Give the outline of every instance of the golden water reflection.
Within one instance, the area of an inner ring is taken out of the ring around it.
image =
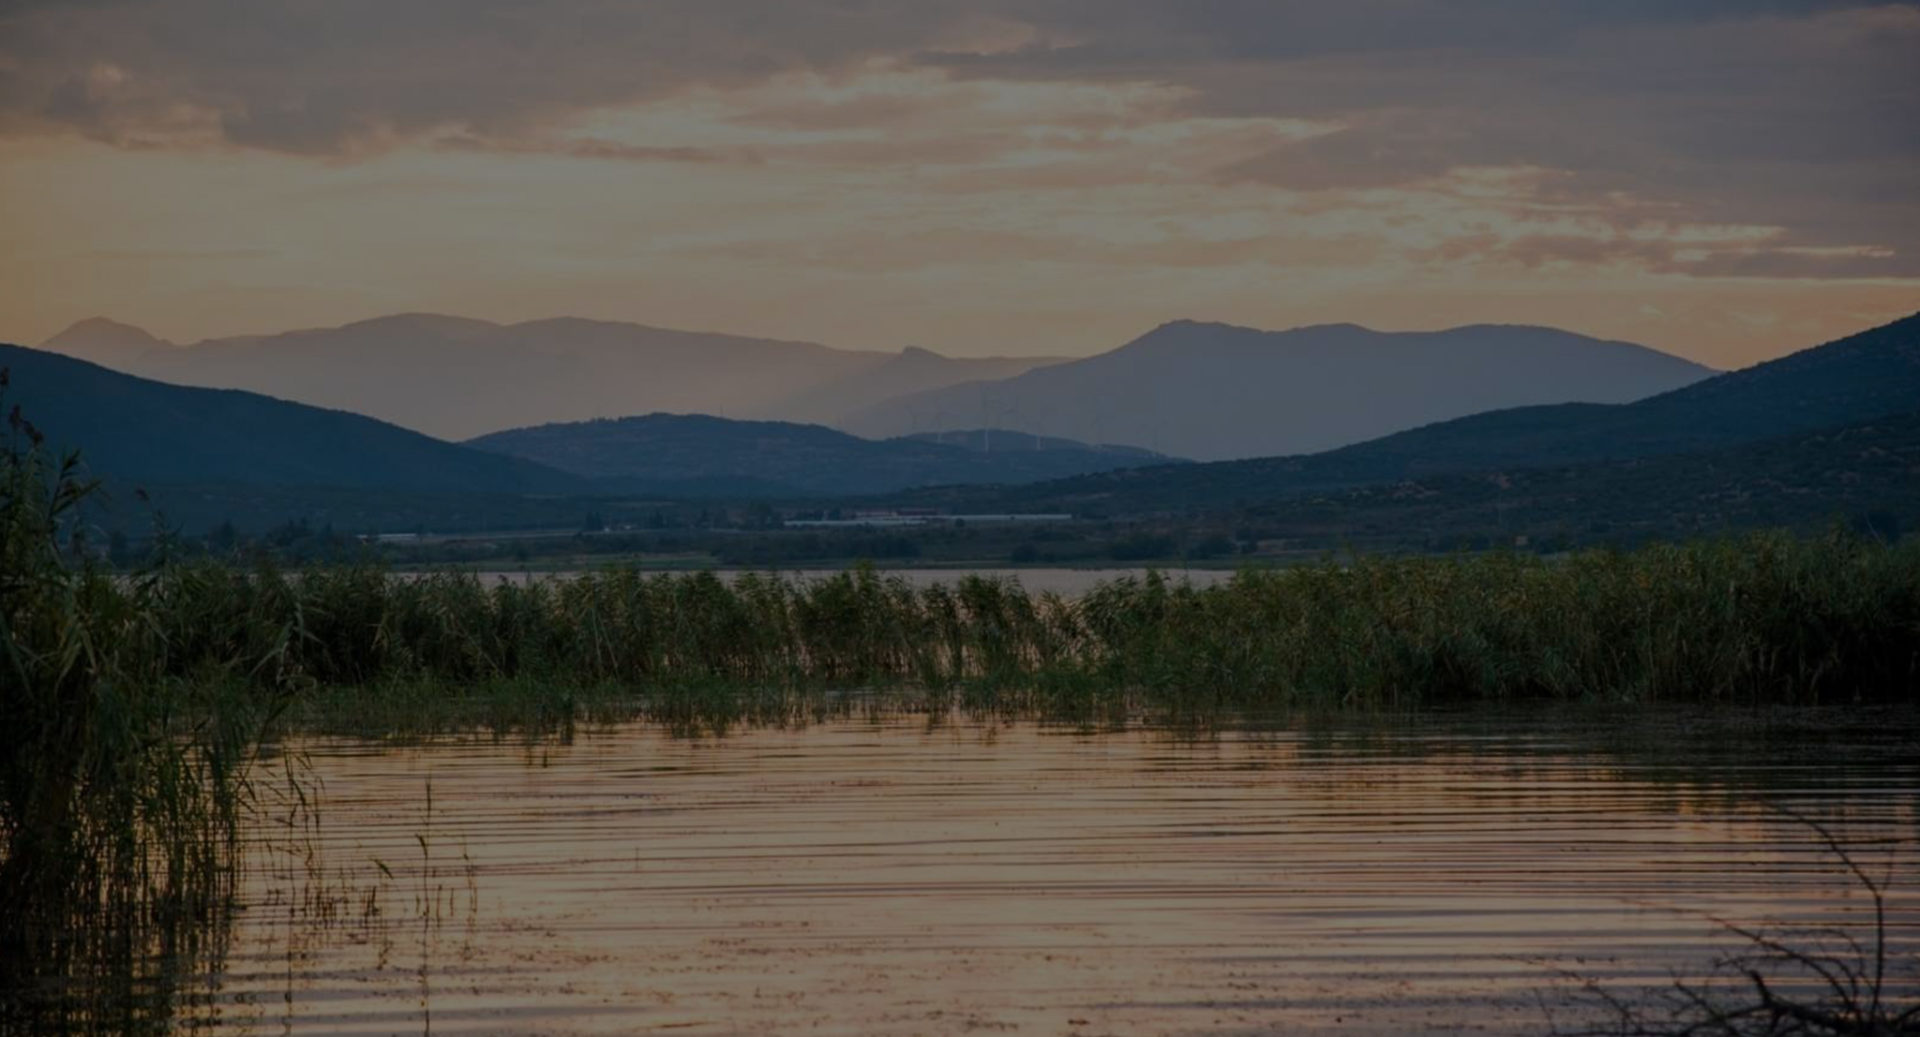
[[[305,746],[325,795],[316,853],[342,874],[382,884],[380,933],[346,924],[316,935],[263,869],[238,927],[219,1027],[298,1032],[1051,1033],[1260,1033],[1542,1032],[1548,957],[1595,977],[1654,985],[1704,966],[1727,942],[1705,918],[1859,922],[1871,907],[1802,826],[1763,808],[1745,788],[1836,822],[1851,841],[1911,838],[1920,770],[1904,740],[1858,742],[1850,754],[1702,750],[1686,764],[1727,783],[1675,783],[1669,761],[1638,761],[1515,730],[1423,725],[1353,738],[1284,730],[1183,739],[1148,730],[1090,734],[1033,724],[929,724],[904,718],[686,740],[636,725],[560,746],[485,741],[395,750],[344,741]],[[1906,882],[1893,903],[1896,935],[1911,948],[1920,907]],[[1911,880],[1912,853],[1871,845],[1861,854]]]

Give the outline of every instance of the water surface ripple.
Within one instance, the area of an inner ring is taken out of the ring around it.
[[[1826,745],[1686,749],[1680,760],[1593,749],[1524,727],[1430,723],[1370,732],[1239,731],[1196,739],[1147,730],[1092,734],[1032,724],[937,726],[905,720],[758,731],[693,741],[637,725],[558,746],[485,741],[397,750],[344,741],[305,747],[325,795],[315,860],[380,892],[383,926],[341,924],[323,932],[293,915],[289,868],[265,867],[252,883],[222,991],[221,1027],[298,1032],[1051,1033],[1541,1033],[1548,1024],[1534,993],[1554,985],[1544,957],[1610,982],[1655,984],[1698,971],[1732,943],[1708,918],[1857,925],[1872,906],[1804,827],[1763,807],[1762,797],[1827,820],[1896,883],[1895,938],[1913,948],[1920,901],[1911,895],[1919,765],[1905,737],[1858,737],[1841,760]]]

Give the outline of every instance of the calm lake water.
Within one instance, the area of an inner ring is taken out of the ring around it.
[[[304,745],[325,794],[320,828],[301,844],[341,891],[329,909],[283,833],[267,825],[221,990],[218,1029],[284,1032],[1046,1033],[1542,1033],[1549,1025],[1535,992],[1557,988],[1543,957],[1628,988],[1698,971],[1735,943],[1706,918],[1860,924],[1871,905],[1803,826],[1764,807],[1774,801],[1831,822],[1870,867],[1895,878],[1894,936],[1912,950],[1920,911],[1913,889],[1920,761],[1911,732],[1883,724],[1732,736],[1677,721],[1646,725],[1647,738],[1612,723],[1430,717],[1401,724],[1234,730],[1200,737],[1153,730],[1093,733],[1032,723],[845,722],[693,740],[639,725],[582,737],[572,744],[472,741],[402,749],[338,740]],[[369,890],[383,914],[365,918]]]

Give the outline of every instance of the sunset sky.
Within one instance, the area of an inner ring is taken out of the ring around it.
[[[1110,348],[1165,320],[1188,317],[1275,328],[1340,320],[1399,330],[1483,321],[1541,323],[1645,343],[1720,367],[1741,366],[1920,309],[1920,4],[1697,0],[1340,0],[902,0],[0,0],[0,339],[35,343],[78,318],[105,314],[181,341],[427,310],[509,320],[566,314],[887,349],[914,343],[955,354],[1084,354]]]

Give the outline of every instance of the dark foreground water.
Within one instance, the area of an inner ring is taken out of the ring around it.
[[[1873,871],[1894,880],[1893,936],[1910,955],[1920,920],[1913,850],[1920,768],[1911,735],[1877,725],[1845,732],[1744,734],[1660,725],[1433,718],[1385,726],[1230,731],[1200,738],[1150,730],[1089,733],[1034,724],[856,722],[692,740],[637,726],[552,745],[481,741],[397,750],[346,741],[304,746],[324,793],[319,829],[299,838],[268,824],[215,1002],[215,1028],[274,1032],[1073,1033],[1279,1033],[1546,1032],[1551,1010],[1568,1026],[1581,1014],[1543,958],[1628,990],[1700,971],[1737,942],[1708,919],[1860,925],[1872,903],[1804,826],[1767,808],[1774,802],[1828,821]]]

